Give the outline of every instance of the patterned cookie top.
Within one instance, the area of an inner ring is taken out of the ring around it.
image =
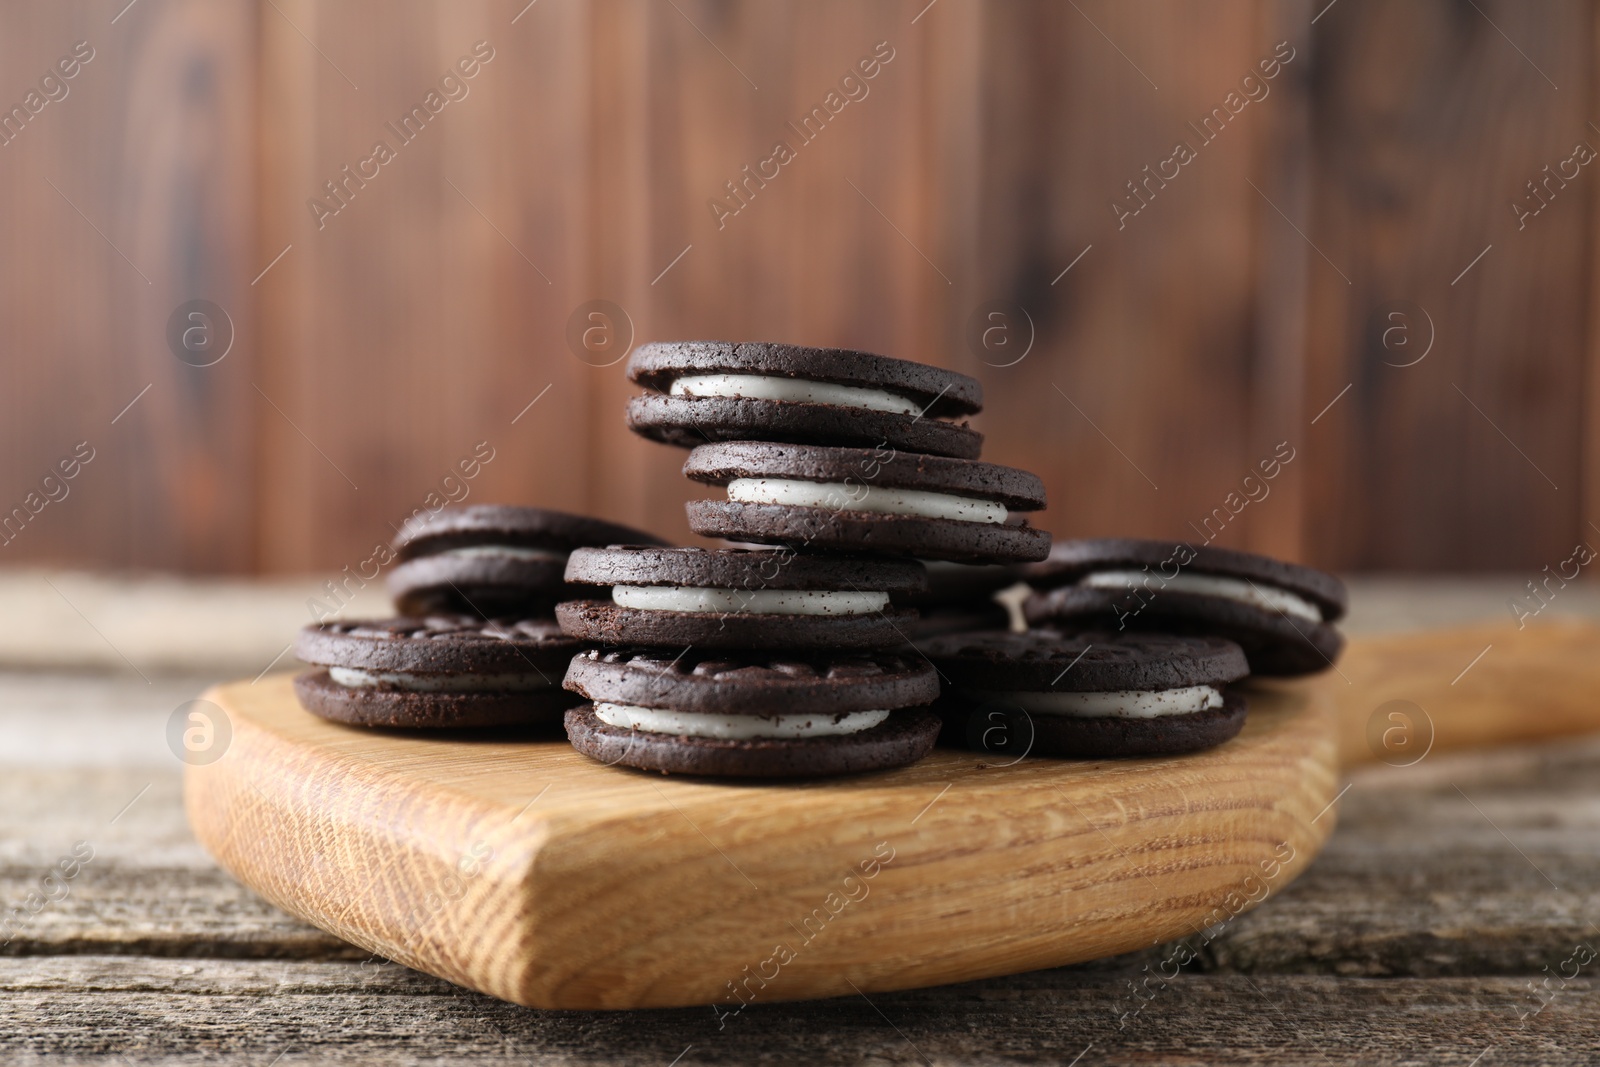
[[[479,672],[494,673],[560,670],[567,659],[583,647],[581,643],[562,634],[554,619],[484,620],[461,616],[431,616],[424,618],[344,621],[310,625],[302,630],[293,648],[297,657],[307,663],[363,669],[441,673]]]
[[[691,649],[677,656],[661,650],[586,651],[573,658],[564,686],[596,701],[699,712],[764,715],[891,709],[928,704],[938,696],[938,676],[931,666],[919,657],[892,654],[801,656],[778,653],[697,651]]]
[[[926,586],[925,568],[915,560],[800,553],[786,549],[751,550],[747,549],[660,548],[637,546],[613,546],[579,549],[569,559],[565,579],[570,582],[600,585],[686,586],[753,591],[765,589],[794,590],[874,591],[896,593],[921,592]]]
[[[853,350],[755,342],[690,341],[645,343],[634,350],[626,368],[631,381],[665,393],[673,380],[683,375],[728,374],[790,378],[888,390],[917,400],[928,406],[924,414],[935,416],[974,414],[982,409],[982,385],[978,380],[960,373],[900,359]]]
[[[1229,683],[1249,675],[1244,653],[1235,642],[1213,637],[1183,637],[1152,633],[1116,632],[1068,632],[1052,629],[1035,629],[1023,634],[989,631],[946,635],[925,641],[920,647],[954,685],[1001,691],[1045,691],[1080,692],[1146,690]]]

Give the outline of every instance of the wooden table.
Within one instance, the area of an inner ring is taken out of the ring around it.
[[[667,1064],[778,1062],[964,1063],[1333,1062],[1476,1064],[1594,1062],[1600,1045],[1600,738],[1474,754],[1432,755],[1415,766],[1362,768],[1351,776],[1332,843],[1304,877],[1216,932],[1176,974],[1169,945],[1098,963],[934,989],[798,1004],[754,1005],[720,1028],[711,1008],[641,1013],[539,1012],[505,1004],[375,959],[274,909],[224,875],[191,838],[181,808],[179,766],[163,736],[169,714],[217,677],[258,671],[278,652],[276,631],[241,637],[266,614],[289,618],[304,594],[296,585],[249,591],[247,618],[235,624],[218,589],[201,590],[218,611],[217,656],[175,631],[129,644],[115,607],[127,586],[51,577],[77,606],[0,653],[0,900],[13,908],[64,858],[94,853],[0,952],[0,1061],[196,1062],[224,1057],[246,1063],[558,1062]],[[1463,583],[1359,583],[1353,629],[1391,628],[1501,613],[1517,579]],[[8,575],[0,585],[0,614],[12,628],[29,596],[58,597],[38,576]],[[192,588],[142,589],[153,620],[198,596]],[[1596,614],[1596,596],[1575,588],[1560,610]]]

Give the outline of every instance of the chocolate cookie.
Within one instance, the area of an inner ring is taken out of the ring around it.
[[[757,442],[725,442],[695,447],[684,465],[684,474],[693,480],[727,487],[728,499],[691,501],[686,506],[690,526],[696,533],[739,541],[782,544],[797,548],[904,555],[972,563],[996,563],[1041,560],[1047,556],[1051,536],[1016,518],[1016,513],[1041,509],[1045,503],[1043,483],[1027,471],[971,460],[912,454],[891,449],[863,449]]]
[[[1127,539],[1073,540],[1055,545],[1047,561],[1028,568],[1027,581],[1044,591],[1030,600],[1025,609],[1029,621],[1226,637],[1243,647],[1254,674],[1282,676],[1326,670],[1341,653],[1344,639],[1332,623],[1343,616],[1348,602],[1345,587],[1334,575],[1255,554],[1179,542]]]
[[[928,587],[925,593],[907,598],[908,603],[933,608],[991,605],[993,595],[1023,580],[1025,565],[1009,564],[977,565],[934,560],[927,562]]]
[[[569,601],[557,605],[556,616],[565,632],[573,637],[612,644],[721,649],[857,649],[890,647],[904,642],[903,628],[916,619],[916,611],[890,606],[890,595],[909,595],[925,588],[924,568],[916,561],[832,555],[804,555],[783,549],[763,550],[617,546],[575,550],[565,574],[570,583],[611,586],[610,599]]]
[[[388,587],[401,615],[468,614],[484,617],[517,617],[547,612],[556,600],[577,594],[562,582],[567,556],[576,547],[617,543],[666,544],[654,536],[622,525],[546,509],[500,505],[474,505],[435,512],[403,526],[393,543],[399,564],[388,574]]]
[[[564,717],[569,738],[577,750],[601,762],[670,773],[740,777],[820,777],[899,767],[915,762],[930,751],[941,729],[938,717],[923,707],[937,697],[939,685],[934,669],[918,656],[889,654],[800,656],[744,652],[725,655],[695,650],[679,655],[630,650],[585,652],[572,660],[564,686],[593,702],[569,710]]]
[[[983,393],[979,381],[955,372],[863,352],[768,343],[674,342],[641,345],[628,360],[629,378],[656,392],[634,398],[627,407],[629,427],[640,434],[685,448],[720,440],[784,441],[847,446],[884,446],[908,451],[975,459],[979,455],[983,436],[962,423],[946,421],[981,411]]]
[[[487,621],[464,617],[437,617],[327,623],[305,627],[294,644],[299,659],[322,668],[299,676],[294,681],[297,697],[305,709],[326,719],[357,725],[408,728],[452,728],[552,724],[575,700],[559,686],[564,669],[583,644],[563,635],[554,622],[545,620]]]
[[[984,632],[935,637],[920,646],[952,688],[940,704],[948,735],[986,752],[1085,758],[1169,755],[1207,749],[1234,737],[1242,727],[1246,712],[1245,696],[1226,687],[1249,674],[1244,654],[1235,643],[1218,638],[1101,632],[1071,633],[1042,628],[1023,634]]]

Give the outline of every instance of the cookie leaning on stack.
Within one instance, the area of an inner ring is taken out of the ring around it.
[[[1331,668],[1343,649],[1344,639],[1334,625],[1347,609],[1347,592],[1342,582],[1331,574],[1257,554],[1189,543],[1119,538],[1069,541],[1056,544],[1045,562],[1025,568],[1025,580],[1039,591],[1024,607],[1030,622],[1043,625],[1110,628],[1225,637],[1243,646],[1253,674],[1277,676],[1303,675]]]
[[[399,563],[387,578],[400,618],[314,624],[303,629],[295,645],[297,657],[319,669],[296,678],[296,695],[305,709],[324,718],[353,725],[416,729],[553,726],[576,699],[559,685],[566,665],[585,645],[563,634],[551,613],[554,602],[571,591],[562,578],[571,550],[619,539],[661,545],[653,535],[601,520],[544,509],[496,505],[444,509],[404,525],[392,544]]]
[[[386,580],[400,614],[412,616],[439,613],[474,615],[480,617],[547,617],[553,604],[576,593],[562,581],[568,555],[576,548],[617,543],[663,545],[667,542],[623,525],[547,509],[488,504],[444,509],[403,525],[393,544],[398,562]]]

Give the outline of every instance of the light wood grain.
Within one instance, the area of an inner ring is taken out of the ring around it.
[[[1433,749],[1569,733],[1600,726],[1600,711],[1586,701],[1600,666],[1581,653],[1597,643],[1597,627],[1576,623],[1521,630],[1465,689],[1460,674],[1483,634],[1472,631],[1355,642],[1340,669],[1311,681],[1256,687],[1246,733],[1226,746],[1188,759],[1092,764],[1033,759],[1004,769],[950,750],[893,774],[797,787],[712,784],[600,768],[561,744],[402,737],[343,730],[300,711],[283,676],[212,691],[233,724],[234,744],[218,763],[189,768],[188,808],[198,837],[228,870],[287,910],[370,950],[508,1000],[546,1007],[630,1007],[798,998],[926,985],[1107,956],[1203,929],[1279,891],[1304,867],[1332,828],[1336,739],[1345,758],[1417,763]],[[1413,715],[1413,749],[1372,747],[1368,723],[1394,693],[1434,706]],[[842,878],[874,857],[894,856],[869,882]],[[868,894],[849,912],[842,892]]]
[[[772,984],[757,999],[787,999],[934,984],[1115,954],[1191,933],[1259,900],[1297,876],[1332,828],[1335,773],[1332,723],[1320,702],[1289,694],[1263,696],[1239,740],[1190,758],[1097,764],[1034,759],[1002,770],[970,754],[943,750],[912,768],[852,780],[766,787],[663,778],[599,767],[564,744],[414,739],[343,730],[300,711],[284,676],[212,691],[233,722],[233,743],[222,760],[188,769],[187,806],[196,835],[227,869],[280,907],[387,957],[516,1002],[546,1007],[634,1007],[731,1001],[730,985],[764,969]],[[494,855],[447,900],[455,865],[487,848]],[[875,856],[893,855],[869,881],[845,877]],[[763,965],[783,942],[794,958]]]
[[[1339,708],[1341,758],[1348,764],[1377,759],[1396,764],[1420,758],[1430,742],[1438,749],[1486,746],[1509,741],[1560,737],[1600,730],[1600,705],[1594,698],[1600,687],[1600,625],[1585,620],[1535,622],[1521,629],[1511,622],[1485,624],[1471,628],[1353,639],[1335,675],[1326,677],[1326,691]],[[1413,746],[1372,747],[1368,733],[1375,715],[1382,719],[1382,728],[1404,730],[1390,739]],[[1389,719],[1389,701],[1405,701],[1421,710],[1397,709],[1406,719]]]
[[[1577,743],[1503,749],[1491,755],[1434,753],[1416,767],[1361,767],[1338,807],[1339,828],[1309,871],[1269,901],[1219,930],[1200,954],[1199,967],[1225,972],[1414,976],[1535,974],[1589,934],[1583,917],[1600,910],[1600,812],[1592,802],[1594,765],[1600,758],[1600,737]],[[0,899],[18,900],[70,842],[88,837],[99,857],[65,900],[52,904],[3,953],[34,955],[130,953],[196,958],[365,959],[369,953],[290,917],[223,872],[193,839],[184,816],[178,775],[171,771],[101,770],[90,779],[72,770],[7,768],[0,787]],[[152,787],[106,836],[106,821],[148,784]],[[1158,960],[1164,950],[1152,949],[1122,959]]]

